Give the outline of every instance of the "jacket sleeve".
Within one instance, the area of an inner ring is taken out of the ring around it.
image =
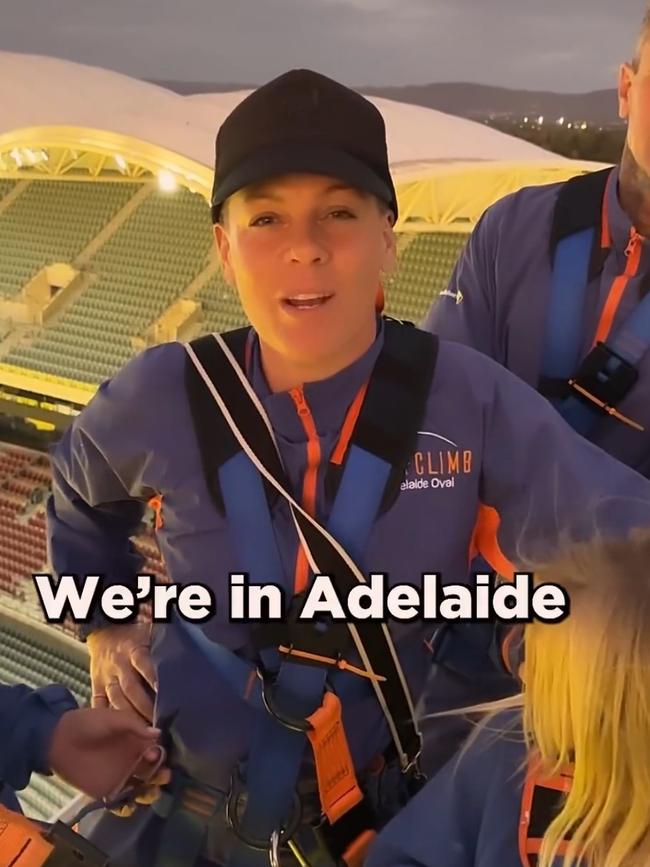
[[[498,244],[498,229],[497,214],[493,206],[481,216],[453,270],[448,287],[435,299],[424,324],[424,329],[436,334],[442,338],[469,346],[503,363],[503,359],[498,357],[499,352],[496,337],[496,252]]]
[[[521,768],[526,756],[523,738],[513,724],[512,715],[499,714],[476,737],[448,761],[383,829],[371,847],[365,867],[474,867],[479,864],[507,866],[518,865],[517,840],[518,807],[521,796]]]
[[[64,713],[77,707],[76,700],[64,686],[52,685],[36,690],[24,685],[0,685],[0,781],[18,791],[26,787],[33,772],[49,774],[48,754],[52,736],[58,722]]]
[[[159,391],[166,378],[165,365],[180,346],[165,345],[145,351],[130,362],[112,379],[102,384],[89,404],[77,417],[51,452],[52,490],[47,506],[49,560],[55,575],[72,574],[83,580],[83,576],[100,574],[104,587],[117,583],[133,586],[144,561],[130,539],[138,530],[144,514],[147,500],[156,493],[147,481],[156,476],[156,466],[169,459],[169,443],[164,441],[171,428],[167,402]],[[81,630],[83,637],[106,621],[97,613]]]
[[[624,538],[635,528],[650,526],[650,481],[577,434],[545,399],[511,373],[488,359],[482,358],[479,363],[492,380],[492,388],[486,386],[483,405],[484,421],[483,461],[480,485],[480,507],[475,537],[477,551],[501,574],[512,574],[513,564],[541,563],[566,543],[599,537]]]
[[[456,757],[448,762],[382,831],[371,847],[366,862],[367,867],[475,867],[474,853],[481,813],[476,809],[477,787],[468,786],[467,773],[456,774]]]

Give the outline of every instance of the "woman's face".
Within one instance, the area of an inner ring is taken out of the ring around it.
[[[261,342],[286,363],[294,363],[299,368],[318,368],[320,361],[329,374],[349,364],[369,347],[375,335],[375,305],[382,273],[394,266],[395,244],[391,215],[382,209],[377,200],[328,177],[309,175],[290,175],[239,191],[226,202],[223,224],[214,228],[225,277],[236,287],[244,309]]]

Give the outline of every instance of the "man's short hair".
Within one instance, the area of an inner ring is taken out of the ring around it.
[[[650,37],[650,3],[648,3],[643,17],[638,37],[634,58],[631,65],[634,71],[638,71],[640,64],[640,60],[643,47]]]

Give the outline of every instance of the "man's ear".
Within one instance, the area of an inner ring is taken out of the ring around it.
[[[627,119],[629,116],[629,93],[636,74],[634,70],[630,64],[625,63],[620,66],[619,72],[618,93],[618,99],[619,107],[618,111],[620,119]]]
[[[234,273],[231,264],[230,241],[226,230],[222,224],[216,223],[213,228],[218,255],[224,276],[227,282],[234,287],[235,283]]]

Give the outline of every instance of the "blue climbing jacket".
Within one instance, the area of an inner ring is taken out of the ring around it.
[[[615,407],[627,421],[597,412],[586,423],[579,408],[576,420],[575,403],[567,415],[584,436],[614,457],[650,477],[650,270],[650,241],[637,233],[618,198],[618,167],[564,183],[526,187],[499,200],[485,211],[469,238],[446,287],[432,305],[423,327],[444,339],[462,343],[494,359],[557,404],[558,378],[552,375],[558,366],[565,382],[577,372],[597,341],[606,343],[633,363],[618,368],[624,379],[630,373],[633,381],[622,382],[624,395]],[[643,321],[629,324],[643,306]],[[593,378],[586,391],[593,392]]]
[[[39,689],[35,689],[22,685],[0,685],[0,781],[4,786],[0,796],[5,805],[15,810],[17,803],[11,790],[20,791],[28,786],[32,773],[49,775],[48,752],[53,732],[61,716],[67,711],[77,707],[76,700],[64,686],[52,685]]]
[[[441,341],[425,410],[396,499],[378,517],[357,560],[364,572],[387,572],[389,583],[420,584],[423,572],[440,572],[445,583],[467,582],[470,561],[479,553],[501,574],[509,574],[522,554],[536,558],[549,554],[565,534],[577,539],[590,537],[595,530],[618,536],[650,519],[650,490],[647,481],[575,434],[540,396],[510,373],[472,349]],[[143,563],[129,539],[138,529],[149,499],[156,496],[160,505],[157,538],[170,578],[178,584],[205,583],[216,597],[216,615],[200,626],[203,636],[251,664],[256,661],[253,624],[228,622],[228,574],[242,570],[234,529],[215,506],[205,476],[186,388],[187,353],[183,344],[169,343],[144,351],[101,387],[52,452],[53,494],[48,503],[49,545],[56,573],[103,574],[105,583],[131,583]],[[173,623],[155,626],[153,656],[158,674],[156,721],[166,729],[178,786],[211,790],[212,809],[201,829],[200,864],[226,863],[234,842],[225,814],[234,771],[249,755],[260,709],[217,679],[209,658],[188,641],[186,632]],[[376,363],[384,341],[386,324],[380,321],[375,342],[361,358],[331,378],[272,394],[263,374],[258,339],[252,331],[244,373],[270,419],[291,488],[300,500],[306,474],[315,490],[314,514],[326,525],[333,505],[326,474],[340,439],[344,420]],[[110,855],[116,867],[155,866],[162,841],[169,852],[175,844],[164,836],[179,802],[173,786],[160,803],[127,819],[106,815],[96,816],[91,833],[96,844]],[[336,674],[342,702],[342,720],[354,769],[365,787],[372,787],[373,769],[391,742],[387,723],[370,684],[348,671]],[[430,638],[437,625],[416,620],[389,624],[396,651],[414,703],[437,689],[438,680],[428,687],[431,664]],[[271,505],[271,519],[283,569],[279,579],[289,599],[293,593],[300,559],[296,532],[287,503],[279,496]],[[316,790],[313,759],[306,753],[299,786],[306,804]],[[106,623],[97,616],[83,629],[87,632]]]
[[[518,716],[510,712],[500,714],[490,720],[466,749],[459,751],[444,766],[382,831],[370,849],[365,867],[492,867],[523,867],[519,845],[521,810],[527,764],[527,753]]]

